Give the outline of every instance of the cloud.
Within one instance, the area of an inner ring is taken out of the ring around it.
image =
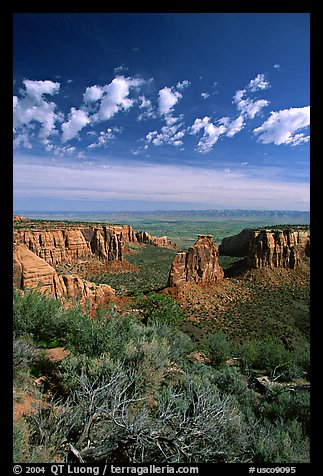
[[[170,114],[173,110],[173,106],[182,98],[182,94],[180,92],[172,90],[171,88],[165,87],[159,91],[159,112],[161,115],[165,115]]]
[[[60,83],[47,80],[43,81],[35,81],[27,79],[23,81],[26,89],[26,95],[37,104],[41,104],[43,100],[43,94],[53,95],[58,93],[60,88]],[[21,93],[24,94],[24,90],[20,90]]]
[[[48,152],[50,152],[57,156],[61,156],[72,155],[76,150],[77,149],[73,146],[67,146],[59,147],[55,145],[49,141],[48,140],[45,146],[45,150]]]
[[[226,133],[227,137],[232,137],[243,129],[245,124],[243,115],[240,115],[233,121],[228,124]]]
[[[72,139],[77,136],[78,132],[83,129],[86,125],[90,123],[90,119],[86,111],[72,107],[69,116],[69,120],[62,124],[62,143]]]
[[[230,173],[222,169],[212,170],[203,170],[195,167],[170,165],[172,164],[123,163],[111,162],[106,168],[98,166],[90,166],[83,162],[79,162],[70,167],[60,163],[54,164],[28,163],[17,160],[14,164],[14,182],[15,198],[25,199],[30,198],[67,200],[71,199],[88,200],[142,200],[148,204],[152,201],[186,203],[194,202],[201,207],[207,206],[214,207],[215,202],[220,207],[269,209],[303,209],[308,207],[309,193],[309,184],[289,179],[285,181],[281,179],[281,170],[277,171],[279,179],[273,178],[262,170],[256,176],[252,177],[246,172],[249,168],[240,168],[239,172],[230,169]]]
[[[144,119],[153,118],[157,117],[156,116],[156,114],[152,105],[152,103],[150,99],[148,99],[144,96],[140,96],[138,100],[142,102],[139,104],[139,108],[141,109],[145,109],[145,111],[140,114],[137,118],[140,121]]]
[[[55,123],[62,120],[62,114],[56,112],[56,104],[47,100],[43,95],[54,95],[58,93],[60,88],[60,83],[49,81],[33,81],[28,79],[23,81],[25,89],[20,89],[20,94],[23,96],[20,100],[17,96],[13,96],[13,123],[15,138],[15,145],[23,145],[30,149],[31,145],[27,135],[35,136],[35,125],[39,123],[40,129],[38,133],[38,137],[42,142],[47,140],[49,136],[56,133]]]
[[[197,151],[202,153],[206,153],[211,151],[214,145],[218,140],[220,136],[224,134],[227,130],[227,126],[223,124],[216,126],[210,121],[210,117],[206,116],[202,119],[197,118],[194,122],[190,129],[192,134],[196,134],[203,129],[203,135],[197,145]]]
[[[101,131],[99,134],[98,138],[98,142],[90,144],[87,148],[90,149],[102,147],[106,147],[107,144],[113,141],[116,137],[115,133],[120,133],[123,131],[119,128],[115,127],[113,128],[109,128],[105,131]]]
[[[262,108],[267,106],[269,103],[269,101],[265,99],[253,100],[249,98],[245,97],[246,89],[237,90],[233,98],[233,102],[236,103],[237,107],[241,114],[245,115],[251,119],[252,119],[260,112]]]
[[[191,82],[187,80],[183,80],[182,82],[178,82],[175,87],[181,91],[190,86],[191,84]]]
[[[203,99],[208,99],[206,98],[210,97],[210,94],[206,93],[207,92],[203,92],[202,91],[201,96]]]
[[[183,145],[182,139],[185,134],[184,130],[178,130],[182,125],[182,123],[171,126],[167,125],[162,127],[160,134],[156,131],[149,132],[146,136],[147,143],[151,143],[156,146],[159,146],[163,144],[173,145],[176,147]]]
[[[275,64],[273,67],[275,68],[273,69],[278,69],[279,70],[280,69],[280,65],[279,64]]]
[[[258,90],[262,90],[266,89],[270,87],[269,81],[266,80],[264,74],[258,74],[255,79],[254,79],[250,81],[248,86],[249,88],[252,92],[256,92]]]
[[[295,146],[309,141],[310,137],[309,135],[305,136],[304,133],[299,133],[300,130],[309,126],[310,124],[310,106],[299,108],[293,108],[281,110],[277,112],[271,111],[270,116],[262,125],[254,130],[254,134],[258,136],[259,141],[266,144],[271,143],[278,145],[285,144]]]
[[[99,101],[102,97],[104,93],[104,89],[100,86],[95,85],[93,86],[87,87],[85,92],[83,96],[84,103],[88,104],[94,102]]]
[[[137,78],[126,78],[123,76],[118,76],[113,79],[111,83],[103,87],[104,93],[98,112],[92,117],[96,121],[102,121],[111,119],[114,115],[120,111],[129,109],[133,106],[134,100],[129,98],[130,89],[135,88],[142,84],[144,80]]]
[[[116,75],[121,73],[127,71],[129,68],[122,64],[122,65],[119,66],[114,68],[114,74],[116,74]]]

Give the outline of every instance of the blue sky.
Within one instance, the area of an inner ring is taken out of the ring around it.
[[[14,180],[14,208],[33,211],[94,210],[108,211],[170,209],[228,209],[232,208],[309,210],[310,96],[309,78],[309,13],[101,13],[97,14],[81,13],[20,13],[14,15],[13,74]]]

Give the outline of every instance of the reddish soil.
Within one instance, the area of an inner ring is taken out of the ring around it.
[[[19,391],[19,401],[14,401],[13,408],[13,421],[16,422],[23,417],[26,416],[30,415],[36,404],[39,403],[39,400],[35,399],[35,397],[31,395],[27,394],[21,394]]]
[[[70,350],[69,352],[67,349],[59,347],[51,349],[45,349],[44,352],[46,356],[50,361],[55,362],[55,363],[60,361],[70,354]]]

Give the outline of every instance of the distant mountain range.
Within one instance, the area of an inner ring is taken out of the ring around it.
[[[81,220],[81,219],[98,221],[110,217],[140,217],[144,218],[152,217],[157,218],[198,217],[204,217],[208,218],[213,217],[282,217],[291,218],[294,220],[300,219],[309,223],[310,219],[310,211],[280,210],[249,210],[239,209],[221,210],[211,209],[209,210],[167,210],[145,211],[119,211],[121,212],[103,211],[39,211],[35,212],[22,210],[16,210],[14,214],[36,219],[50,219],[73,220]]]

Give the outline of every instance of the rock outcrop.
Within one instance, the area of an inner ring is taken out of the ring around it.
[[[249,247],[247,262],[250,267],[254,268],[271,267],[269,268],[279,267],[295,269],[298,267],[300,261],[305,257],[310,255],[310,234],[309,230],[297,230],[289,229],[271,229],[255,230],[251,239]]]
[[[306,227],[296,226],[294,227],[287,227],[267,229],[244,229],[239,234],[224,238],[219,246],[219,251],[220,255],[236,256],[246,256],[248,266],[252,268],[257,268],[268,267],[272,268],[277,267],[296,269],[300,261],[305,257],[310,256],[310,230]]]
[[[140,232],[136,233],[130,225],[98,225],[94,226],[70,225],[49,225],[46,229],[42,229],[39,224],[31,224],[28,227],[16,228],[13,233],[13,244],[25,244],[27,248],[52,266],[58,265],[62,263],[71,263],[77,261],[86,261],[95,258],[103,262],[116,260],[123,261],[124,257],[125,246],[129,243],[138,243],[151,244],[157,246],[176,249],[176,245],[172,244],[166,237],[157,238],[152,236],[145,232]]]
[[[93,226],[75,227],[63,227],[49,230],[19,229],[14,230],[13,235],[13,240],[14,244],[25,244],[28,248],[31,251],[51,265],[54,266],[64,262],[70,262],[82,260],[89,260],[94,257],[102,261],[123,260],[123,241],[122,230],[117,232],[111,227],[107,226],[91,227]]]
[[[23,216],[17,215],[13,215],[13,221],[19,221],[17,222],[24,221],[28,221],[28,218],[27,218]]]
[[[13,282],[14,286],[20,289],[38,289],[40,292],[59,297],[63,295],[63,291],[62,284],[54,268],[53,268],[43,259],[37,256],[22,243],[21,245],[14,246],[13,253]]]
[[[83,303],[88,302],[95,307],[100,304],[105,304],[111,301],[115,295],[115,291],[109,286],[105,284],[97,285],[88,281],[80,279],[77,275],[58,275],[55,269],[44,260],[30,251],[25,244],[15,245],[13,252],[13,277],[14,285],[21,290],[30,289],[36,289],[41,292],[61,299],[74,298],[78,299]]]
[[[248,255],[250,243],[252,238],[254,234],[254,229],[243,229],[240,233],[235,235],[223,238],[219,247],[219,254],[221,255],[242,257]]]
[[[150,244],[155,246],[160,247],[171,249],[177,249],[177,246],[170,241],[166,236],[160,237],[155,237],[151,235],[145,231],[140,231],[136,233],[136,240],[140,243],[146,244]]]
[[[194,283],[204,285],[212,285],[216,284],[224,278],[224,272],[218,262],[218,249],[214,243],[212,235],[199,235],[198,239],[194,245],[189,247],[187,252],[180,252],[176,255],[171,267],[168,284],[171,286],[180,286],[189,283]]]

